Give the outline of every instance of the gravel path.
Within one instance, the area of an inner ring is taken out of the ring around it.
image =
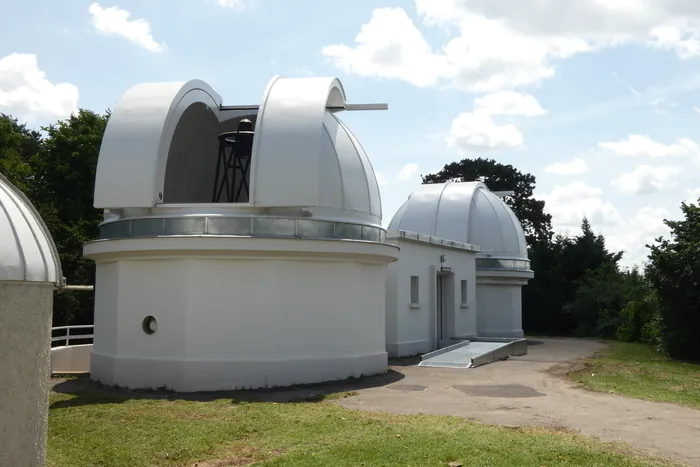
[[[537,339],[542,344],[530,346],[527,355],[469,370],[399,366],[392,367],[404,377],[388,385],[359,389],[357,395],[337,402],[344,407],[363,410],[376,410],[402,414],[423,413],[462,416],[500,425],[536,425],[574,429],[607,441],[625,442],[642,452],[671,457],[693,466],[700,466],[700,411],[662,403],[656,403],[579,389],[562,377],[579,362],[604,348],[604,344],[588,340],[566,339]]]

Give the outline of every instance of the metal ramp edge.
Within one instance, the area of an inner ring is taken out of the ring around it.
[[[470,341],[468,340],[464,340],[448,346],[422,355],[421,358],[422,361],[428,359],[433,358],[459,348],[469,345]]]
[[[460,369],[473,368],[513,356],[521,356],[527,354],[527,347],[526,340],[522,338],[516,339],[482,339],[464,341],[423,355],[418,366],[429,367],[454,368]]]

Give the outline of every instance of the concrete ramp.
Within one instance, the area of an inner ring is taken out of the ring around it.
[[[527,353],[526,339],[479,339],[468,341],[462,341],[439,350],[423,355],[418,366],[431,367],[456,368],[461,369],[472,368],[487,364],[494,361],[503,360],[511,356],[521,356]]]

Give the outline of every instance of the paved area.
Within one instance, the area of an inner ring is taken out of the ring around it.
[[[337,402],[347,408],[384,411],[403,414],[420,413],[451,415],[472,418],[488,423],[506,425],[535,425],[574,429],[607,441],[626,442],[638,450],[675,458],[693,466],[700,466],[700,411],[661,403],[655,403],[579,389],[563,377],[575,364],[604,348],[604,344],[589,340],[567,339],[537,339],[541,344],[528,347],[528,355],[490,364],[474,369],[453,369],[395,365],[392,369],[404,376],[390,384],[359,389],[356,395]]]

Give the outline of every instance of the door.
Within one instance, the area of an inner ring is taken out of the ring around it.
[[[445,339],[445,326],[446,328],[445,312],[444,281],[444,275],[438,273],[436,280],[436,298],[437,302],[436,307],[437,334],[436,339],[438,349],[443,347],[442,343]]]

